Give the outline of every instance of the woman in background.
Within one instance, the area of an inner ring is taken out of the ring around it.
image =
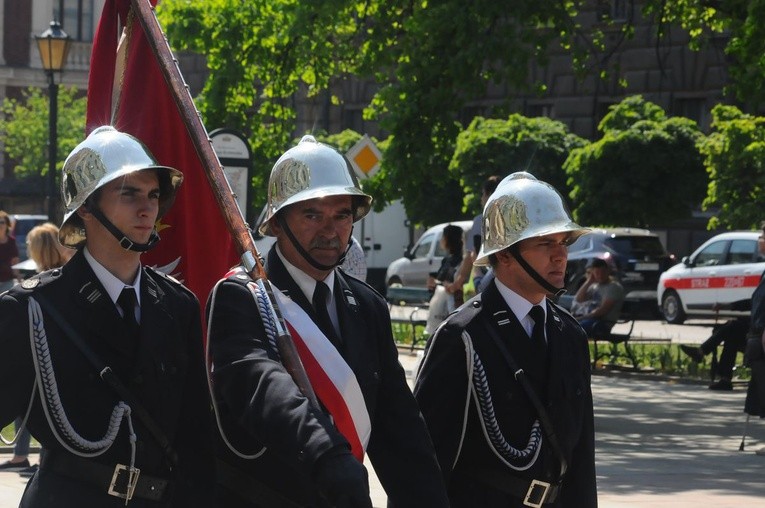
[[[15,239],[10,233],[11,223],[10,216],[4,211],[0,210],[0,294],[13,286],[18,275],[11,266],[19,262],[19,254]]]
[[[26,239],[28,256],[36,263],[38,273],[62,266],[71,258],[75,251],[62,246],[58,239],[59,228],[51,223],[44,223],[33,228],[28,234]],[[28,458],[31,436],[25,427],[19,431],[24,421],[20,417],[14,421],[16,431],[19,435],[15,445],[13,457],[0,465],[0,471],[16,471],[25,476],[31,476],[37,468],[37,464],[31,467]]]

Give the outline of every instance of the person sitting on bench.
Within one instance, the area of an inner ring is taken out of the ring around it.
[[[719,380],[709,385],[708,389],[715,390],[728,391],[733,390],[732,376],[738,351],[744,351],[750,326],[750,317],[738,317],[730,320],[715,329],[711,336],[699,346],[685,345],[680,345],[681,350],[695,362],[702,362],[704,357],[723,343],[723,350],[716,368],[715,374],[719,376]]]
[[[593,258],[587,265],[587,278],[575,295],[572,313],[577,319],[588,335],[599,334],[608,334],[613,326],[618,320],[624,300],[624,289],[620,283],[611,277],[611,268],[605,260],[598,258]]]

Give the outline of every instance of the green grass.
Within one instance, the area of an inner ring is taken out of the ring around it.
[[[681,351],[679,345],[675,344],[632,343],[631,347],[641,369],[651,370],[664,374],[690,378],[709,380],[712,367],[712,355],[706,355],[703,362],[695,363]],[[598,362],[597,367],[607,364],[620,366],[631,367],[631,363],[624,353],[624,345],[614,345],[600,342],[598,348],[601,355],[604,351],[609,351],[610,355],[603,358]],[[749,380],[751,374],[748,368],[743,367],[743,353],[738,353],[733,375],[734,379]],[[590,354],[593,355],[593,344],[590,343]],[[718,348],[718,359],[723,349]]]
[[[634,342],[631,347],[641,369],[649,370],[663,374],[695,379],[709,380],[712,360],[712,355],[707,355],[702,363],[695,363],[686,355],[682,352],[677,344],[657,344]],[[615,345],[601,342],[597,345],[600,353],[606,352],[610,353],[597,363],[596,367],[613,366],[632,367],[630,360],[624,353],[624,344]],[[398,345],[404,347],[411,346],[412,333],[411,325],[403,323],[393,323],[392,328],[394,339]],[[745,380],[750,379],[750,372],[748,368],[743,367],[743,354],[739,353],[736,362],[736,367],[733,375],[734,379]],[[425,346],[427,336],[424,331],[424,326],[416,326],[416,333],[417,340],[416,347],[421,348]],[[593,357],[593,344],[590,342],[590,356]],[[718,359],[723,349],[718,348]]]
[[[15,432],[15,428],[12,423],[1,430],[0,433],[5,441],[9,441],[14,438]],[[39,444],[34,438],[30,441],[32,446],[39,446]],[[5,444],[5,442],[0,442],[0,447],[10,446]]]

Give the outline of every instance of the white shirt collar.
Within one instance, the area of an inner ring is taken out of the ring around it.
[[[544,312],[546,321],[547,310],[544,296],[541,301],[536,303],[530,302],[520,295],[505,285],[498,279],[495,278],[495,283],[501,295],[514,314],[526,331],[529,336],[531,336],[534,324],[533,320],[528,314],[532,307],[536,305],[540,305]]]
[[[312,302],[313,296],[317,281],[307,274],[289,262],[281,252],[277,243],[276,248],[277,254],[281,260],[290,275],[304,294],[309,302]],[[333,269],[323,281],[329,287],[330,302],[334,302],[334,282],[335,274]]]
[[[116,304],[118,298],[123,288],[130,287],[134,289],[139,308],[141,304],[141,294],[140,290],[141,274],[142,270],[139,269],[135,279],[131,285],[125,284],[110,272],[93,257],[85,246],[83,253],[88,263],[98,279],[107,292],[111,300]]]

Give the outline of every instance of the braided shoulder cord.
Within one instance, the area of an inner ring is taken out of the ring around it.
[[[528,469],[535,463],[541,449],[542,437],[541,423],[537,419],[532,426],[528,443],[525,449],[519,450],[508,443],[501,431],[496,417],[484,367],[477,352],[471,348],[473,357],[472,361],[473,365],[472,384],[473,390],[481,416],[481,423],[485,435],[489,441],[493,450],[504,463],[514,470],[521,471]]]
[[[277,341],[277,332],[276,323],[274,317],[274,311],[266,290],[261,279],[257,281],[249,282],[247,286],[252,295],[259,312],[265,331],[269,346],[278,361],[281,361]]]
[[[205,354],[207,381],[217,426],[221,438],[232,453],[241,458],[246,459],[256,459],[265,453],[266,447],[261,447],[255,454],[249,454],[239,451],[229,439],[224,430],[221,419],[216,396],[213,385],[212,372],[212,363],[210,353],[211,333],[218,288],[227,279],[222,279],[214,287],[210,297],[210,310],[207,331],[207,338],[205,346]]]
[[[107,451],[115,441],[123,418],[127,418],[129,427],[129,438],[131,445],[131,467],[134,462],[136,437],[132,423],[130,406],[121,400],[113,409],[105,435],[99,441],[90,441],[79,435],[70,422],[63,407],[57,385],[43,320],[41,308],[34,298],[29,297],[28,310],[33,363],[34,363],[42,405],[50,428],[57,441],[66,449],[76,455],[84,457],[92,457],[100,455]]]

